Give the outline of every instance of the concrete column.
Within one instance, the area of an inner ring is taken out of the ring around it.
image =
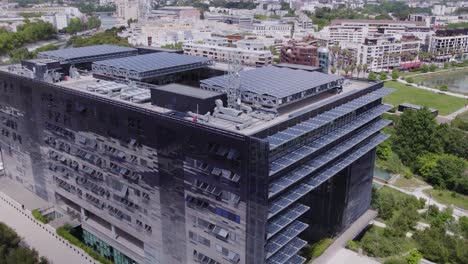
[[[81,211],[81,220],[84,221],[86,220],[87,216],[86,217],[86,212],[84,208],[80,207]]]
[[[111,227],[112,235],[113,239],[117,239],[117,237],[114,225],[111,225]]]

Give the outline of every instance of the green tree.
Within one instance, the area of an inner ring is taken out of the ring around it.
[[[64,29],[66,33],[71,34],[75,34],[85,29],[85,24],[78,18],[71,18],[69,23],[67,27]]]
[[[368,75],[368,79],[371,80],[377,80],[377,75],[373,72],[372,72]]]
[[[388,78],[386,73],[382,71],[381,73],[380,71],[379,78],[379,79],[383,81],[387,79]]]
[[[387,140],[378,145],[376,150],[378,158],[382,159],[383,160],[387,160],[391,157],[390,156],[392,153],[391,145],[389,140]]]
[[[429,71],[434,72],[438,67],[434,64],[430,64],[429,69]]]
[[[92,17],[89,17],[86,23],[86,28],[89,29],[95,29],[100,27],[101,26],[101,22],[99,18],[100,17],[94,16],[90,16]]]
[[[391,75],[393,80],[397,80],[398,79],[400,74],[398,69],[396,68],[395,67],[392,71],[392,75]]]
[[[31,59],[35,57],[34,53],[27,51],[29,50],[25,48],[21,48],[9,52],[10,60],[11,63],[15,63],[25,60]]]
[[[439,137],[442,141],[443,147],[445,153],[454,155],[462,158],[468,161],[468,134],[464,131],[460,129],[456,126],[456,120],[454,125],[453,121],[450,126],[446,124],[439,125],[438,130]]]
[[[429,66],[427,64],[423,64],[421,67],[421,71],[424,73],[427,73],[429,70]]]
[[[408,77],[404,80],[406,80],[406,82],[412,84],[410,83],[414,83],[414,81],[413,77]]]
[[[418,264],[421,259],[423,258],[422,254],[418,251],[414,249],[410,251],[408,256],[406,256],[406,260],[408,264]]]
[[[438,137],[437,124],[433,115],[426,107],[422,109],[417,111],[411,110],[407,110],[400,116],[400,120],[395,126],[395,133],[393,141],[394,143],[392,147],[394,151],[398,154],[403,163],[408,166],[412,167],[418,156],[428,153],[442,153],[442,143]]]

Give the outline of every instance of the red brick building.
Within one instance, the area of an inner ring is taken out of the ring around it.
[[[280,59],[281,62],[284,63],[298,64],[310,66],[315,66],[315,67],[319,66],[319,62],[318,55],[317,51],[318,47],[312,44],[304,42],[297,42],[291,41],[285,45],[281,48]]]

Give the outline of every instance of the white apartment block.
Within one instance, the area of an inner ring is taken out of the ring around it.
[[[199,20],[185,21],[177,19],[161,19],[157,21],[149,21],[143,24],[133,26],[121,34],[122,37],[128,37],[129,44],[136,45],[153,46],[157,47],[169,44],[174,44],[180,42],[199,42],[210,38],[213,33],[227,31],[236,32],[240,32],[237,25],[229,25],[224,23],[220,23],[212,21]]]
[[[438,30],[430,39],[429,47],[429,51],[435,54],[438,60],[449,60],[456,55],[462,54],[465,56],[468,52],[468,28],[461,28],[457,29]]]
[[[269,50],[257,50],[246,48],[235,47],[219,46],[205,44],[191,43],[185,43],[183,46],[184,54],[196,56],[206,57],[221,62],[226,62],[230,60],[231,54],[235,53],[239,53],[240,59],[242,64],[252,66],[261,66],[265,65],[272,64],[273,56]]]
[[[396,34],[406,32],[409,28],[424,27],[425,23],[421,21],[403,21],[381,20],[334,20],[330,26],[326,29],[324,31],[328,36],[331,42],[338,43],[345,42],[362,43],[367,36],[377,33],[386,34]]]
[[[292,27],[291,25],[286,23],[282,23],[278,21],[264,21],[260,23],[254,23],[251,25],[244,28],[250,30],[254,35],[259,36],[267,36],[277,38],[289,38],[291,37]]]
[[[367,37],[363,43],[344,43],[343,47],[355,50],[357,60],[356,64],[367,64],[370,71],[380,71],[385,70],[388,68],[399,67],[402,62],[402,53],[408,53],[417,54],[420,48],[421,40],[414,37],[402,37],[398,38],[392,35],[382,35],[384,36]]]
[[[71,17],[65,14],[51,14],[49,15],[42,15],[40,19],[51,24],[58,30],[60,30],[68,26],[68,25],[70,18]]]

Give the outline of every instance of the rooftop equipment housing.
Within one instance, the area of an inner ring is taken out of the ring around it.
[[[225,102],[227,100],[226,95],[227,94],[204,90],[197,88],[179,84],[168,84],[170,85],[158,86],[151,89],[151,104],[182,112],[186,112],[190,111],[202,115],[214,110],[215,106],[215,102],[218,98]]]

